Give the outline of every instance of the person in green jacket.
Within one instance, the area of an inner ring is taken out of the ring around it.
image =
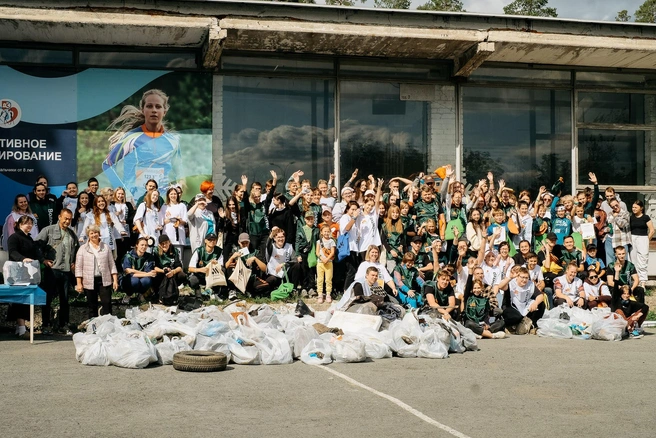
[[[311,268],[308,264],[308,258],[310,254],[314,249],[314,244],[319,238],[319,231],[315,224],[315,213],[310,209],[305,212],[304,218],[305,220],[305,225],[299,226],[297,229],[295,247],[295,254],[301,267],[302,286],[311,297],[314,292],[314,285],[315,271],[314,267]]]
[[[29,206],[37,220],[36,224],[40,232],[48,226],[55,224],[57,222],[55,214],[56,206],[56,201],[47,196],[47,186],[43,183],[39,182],[34,186],[33,193],[34,196],[31,196]]]

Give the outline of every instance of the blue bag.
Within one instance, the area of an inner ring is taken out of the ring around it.
[[[344,233],[338,237],[337,242],[337,262],[342,261],[350,255],[349,240],[348,233]]]

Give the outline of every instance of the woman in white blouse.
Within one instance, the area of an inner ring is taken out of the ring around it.
[[[92,225],[96,225],[99,229],[100,240],[107,245],[112,251],[116,251],[115,230],[122,236],[127,236],[127,232],[115,214],[109,211],[107,200],[102,196],[98,196],[94,198],[92,211],[87,214],[84,225],[83,235],[88,236],[88,228]]]
[[[153,246],[157,244],[162,227],[159,214],[159,192],[156,190],[151,190],[145,195],[144,200],[138,207],[133,221],[139,232],[139,237],[152,238],[153,240]]]
[[[181,259],[184,252],[184,247],[186,240],[186,235],[185,226],[188,222],[186,205],[180,203],[178,191],[173,186],[166,191],[166,202],[160,211],[160,221],[163,225],[163,233],[169,237],[171,244],[179,251]]]

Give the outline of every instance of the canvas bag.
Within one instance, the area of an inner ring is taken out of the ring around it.
[[[247,285],[251,275],[252,270],[246,267],[240,256],[237,260],[235,267],[233,272],[229,279],[243,294],[246,291]]]
[[[271,292],[270,297],[272,301],[278,300],[285,299],[290,296],[290,295],[294,289],[294,284],[289,282],[289,280],[286,269],[283,268],[284,272],[285,282],[281,283],[281,285],[277,288]]]
[[[209,263],[209,272],[206,276],[206,287],[210,288],[217,286],[226,286],[227,282],[221,266],[219,263]]]

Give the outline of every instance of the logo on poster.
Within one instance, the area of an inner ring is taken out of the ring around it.
[[[20,121],[21,117],[21,110],[19,105],[15,101],[8,99],[0,99],[0,128],[12,128],[17,125]]]

